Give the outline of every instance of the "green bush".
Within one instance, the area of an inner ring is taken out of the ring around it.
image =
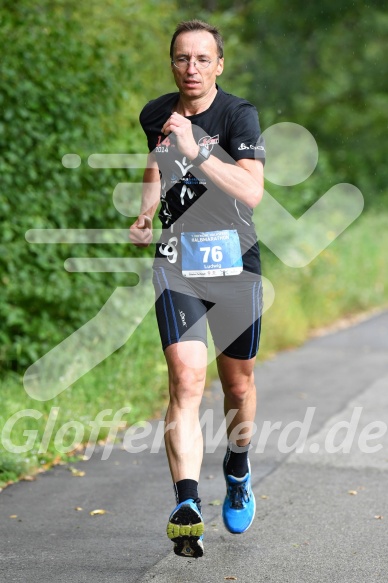
[[[124,53],[111,53],[108,42],[97,30],[94,35],[85,35],[84,27],[85,21],[73,0],[4,2],[0,14],[0,42],[3,47],[0,82],[0,103],[2,114],[0,137],[0,171],[2,177],[0,191],[1,234],[0,257],[1,284],[0,299],[0,318],[2,323],[0,335],[2,367],[24,367],[56,344],[98,311],[118,282],[128,283],[132,278],[110,274],[68,274],[63,267],[63,260],[70,256],[120,256],[124,252],[117,246],[83,246],[27,244],[25,232],[34,228],[126,228],[131,221],[119,214],[112,204],[112,192],[118,182],[128,181],[128,173],[123,170],[94,170],[87,167],[87,158],[92,153],[109,151],[117,137],[116,117],[122,106],[124,79],[128,80],[131,70]],[[61,165],[62,155],[76,152],[82,159],[81,167],[69,169]],[[131,146],[136,152],[138,145],[135,139]]]

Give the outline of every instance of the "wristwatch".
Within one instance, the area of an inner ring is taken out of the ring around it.
[[[209,158],[211,153],[209,149],[205,146],[200,146],[199,148],[199,152],[196,158],[195,158],[191,161],[194,166],[200,166],[203,162]]]

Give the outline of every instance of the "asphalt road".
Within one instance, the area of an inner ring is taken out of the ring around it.
[[[207,392],[203,404],[207,451],[204,458],[200,487],[205,523],[205,556],[197,560],[176,557],[165,534],[165,527],[174,499],[163,446],[159,448],[158,419],[147,428],[137,430],[137,439],[125,442],[126,448],[141,448],[139,452],[129,452],[118,443],[103,461],[104,448],[96,449],[90,460],[72,465],[86,474],[78,478],[65,466],[56,467],[33,482],[22,482],[6,488],[0,495],[0,583],[82,583],[152,583],[215,583],[224,581],[290,583],[371,583],[388,581],[388,326],[388,312],[383,312],[355,326],[311,340],[299,349],[282,353],[258,366],[256,377],[259,394],[257,429],[251,453],[254,490],[257,501],[257,516],[251,528],[246,534],[234,536],[226,532],[222,524],[220,502],[225,494],[221,466],[225,448],[225,438],[217,445],[217,432],[222,422],[222,399],[219,384],[215,383]],[[106,510],[104,515],[89,515],[95,509]]]

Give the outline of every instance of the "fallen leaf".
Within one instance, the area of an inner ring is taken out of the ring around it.
[[[210,502],[209,501],[209,505],[216,506],[218,506],[222,504],[222,501],[218,499],[216,499],[214,500]]]
[[[18,515],[14,514],[12,515],[10,515],[9,518],[14,519],[18,518]]]
[[[380,520],[384,519],[383,518],[383,516],[381,515],[375,515],[374,518]]]
[[[77,468],[71,467],[69,469],[74,477],[84,477],[85,475],[85,471],[78,470]]]
[[[261,495],[260,498],[263,499],[267,499],[270,498],[266,495]]]
[[[95,510],[94,510],[89,513],[91,516],[98,515],[102,515],[106,513],[106,510],[101,509],[97,509]]]
[[[52,464],[54,465],[65,465],[66,463],[65,459],[64,461],[59,455],[57,456],[52,460]]]
[[[79,511],[83,511],[83,508],[78,506],[74,508],[74,510]]]
[[[237,577],[233,576],[227,576],[223,578],[226,580],[237,580]]]
[[[350,495],[357,495],[358,492],[355,490],[349,490],[348,493]]]
[[[36,479],[36,477],[35,476],[27,475],[25,476],[23,476],[22,480],[25,481],[35,481]]]

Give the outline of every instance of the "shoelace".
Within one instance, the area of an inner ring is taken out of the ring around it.
[[[249,503],[249,495],[248,491],[246,487],[246,483],[236,483],[234,484],[228,484],[228,493],[231,503],[232,508],[240,509],[244,507],[244,503]]]

